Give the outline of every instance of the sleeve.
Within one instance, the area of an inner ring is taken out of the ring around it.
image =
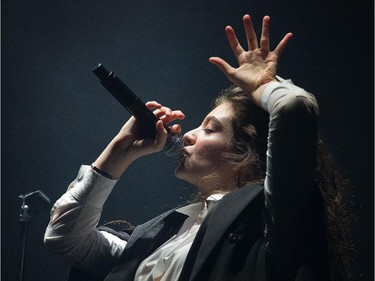
[[[44,238],[44,242],[47,248],[59,255],[73,266],[81,269],[97,276],[105,276],[114,265],[123,252],[126,242],[118,237],[106,231],[99,231],[96,227],[99,221],[104,204],[117,181],[108,179],[98,174],[92,170],[90,166],[81,166],[80,170],[77,177],[70,185],[67,191],[54,205],[51,211],[51,218],[46,230]]]
[[[289,80],[282,80],[278,82],[273,82],[268,85],[263,93],[261,102],[262,106],[270,115],[267,155],[267,167],[265,183],[266,225],[265,236],[268,243],[268,250],[271,254],[271,261],[282,266],[283,270],[280,274],[284,272],[294,272],[292,266],[299,255],[307,229],[308,220],[314,207],[316,195],[318,191],[315,184],[315,169],[319,111],[317,101],[313,95],[296,86]]]

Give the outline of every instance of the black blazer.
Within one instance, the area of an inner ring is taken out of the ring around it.
[[[223,197],[205,219],[192,245],[183,268],[179,281],[203,281],[207,280],[220,281],[236,281],[249,280],[253,281],[296,280],[301,281],[318,280],[323,281],[328,279],[328,250],[325,232],[323,201],[318,191],[316,201],[315,208],[311,210],[311,217],[306,216],[306,221],[294,228],[299,229],[298,236],[291,234],[292,242],[285,238],[277,243],[268,240],[265,230],[265,225],[269,224],[265,202],[263,187],[255,185],[247,185]],[[125,250],[117,264],[109,273],[104,281],[132,281],[140,263],[164,242],[176,233],[186,218],[183,214],[171,210],[136,228],[129,239]],[[77,279],[73,277],[83,273],[72,269],[70,280],[85,280],[82,275]],[[276,234],[271,239],[278,239]],[[294,233],[294,229],[289,230]]]

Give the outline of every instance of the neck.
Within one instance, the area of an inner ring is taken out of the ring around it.
[[[231,192],[236,189],[236,184],[235,186],[234,182],[229,183],[221,182],[217,179],[213,178],[205,178],[207,179],[202,179],[196,186],[197,189],[201,194],[203,198],[206,198],[213,194],[226,194]]]

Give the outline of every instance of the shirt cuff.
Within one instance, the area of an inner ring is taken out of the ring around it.
[[[80,169],[76,178],[68,188],[68,192],[78,201],[94,207],[102,207],[116,184],[118,180],[112,180],[102,176],[94,171],[92,169],[89,165],[81,165]]]
[[[271,95],[277,90],[283,88],[287,88],[288,86],[292,86],[293,84],[291,80],[286,80],[278,76],[277,77],[278,81],[270,82],[266,87],[261,97],[261,107],[266,111],[269,113],[271,112],[271,108],[273,104],[273,102],[271,102]]]

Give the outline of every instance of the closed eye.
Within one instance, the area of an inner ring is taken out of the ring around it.
[[[207,116],[202,123],[201,127],[203,128],[204,132],[208,133],[213,133],[217,131],[221,130],[222,126],[221,122],[215,117],[213,116]]]
[[[207,128],[202,129],[207,133],[212,133],[215,131],[213,129]]]

